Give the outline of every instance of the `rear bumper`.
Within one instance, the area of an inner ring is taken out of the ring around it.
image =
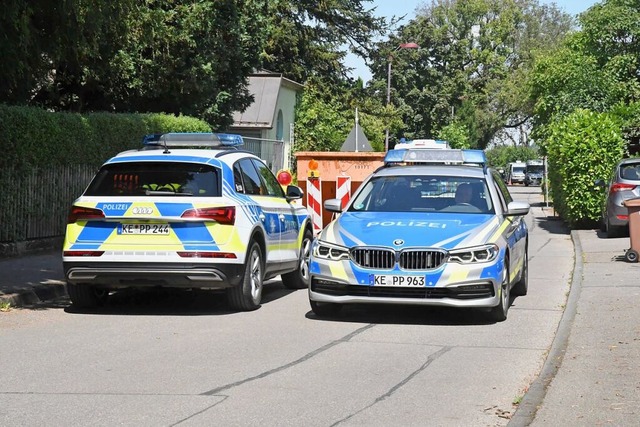
[[[150,287],[164,287],[222,289],[238,285],[242,279],[245,265],[239,264],[160,264],[110,263],[106,262],[98,263],[64,262],[63,266],[67,282],[74,284],[88,284],[111,288]]]

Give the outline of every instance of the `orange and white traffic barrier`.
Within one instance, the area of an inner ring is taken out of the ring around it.
[[[336,198],[341,199],[341,206],[343,210],[345,208],[351,196],[351,176],[338,176],[336,186]]]
[[[312,219],[314,234],[322,230],[323,226],[322,209],[322,199],[321,182],[320,178],[315,178],[309,177],[307,180],[307,208]]]

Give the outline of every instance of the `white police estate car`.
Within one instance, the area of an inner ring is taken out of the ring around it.
[[[205,133],[170,133],[145,137],[143,148],[119,153],[102,166],[85,191],[74,203],[69,214],[63,250],[63,262],[69,296],[74,305],[88,307],[104,303],[111,290],[132,287],[164,287],[225,289],[231,307],[241,310],[252,310],[260,306],[264,280],[280,275],[285,286],[291,288],[305,288],[308,283],[308,257],[312,236],[307,210],[293,201],[302,197],[302,190],[290,184],[285,193],[270,169],[254,154],[236,149],[243,141],[239,135]]]
[[[506,320],[511,294],[526,295],[528,278],[527,255],[528,233],[524,217],[530,210],[527,203],[513,201],[506,186],[498,173],[486,167],[484,153],[479,150],[421,149],[389,150],[385,158],[385,164],[364,181],[343,211],[337,198],[325,201],[325,209],[338,213],[338,217],[325,227],[313,243],[310,264],[309,298],[312,310],[319,316],[334,314],[345,304],[360,303],[403,304],[487,308],[493,321]]]

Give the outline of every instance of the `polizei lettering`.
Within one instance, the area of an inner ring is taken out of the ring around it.
[[[414,221],[374,221],[367,223],[367,227],[389,227],[393,226],[398,227],[414,227],[433,228],[442,229],[446,228],[446,223],[441,223],[426,221]]]

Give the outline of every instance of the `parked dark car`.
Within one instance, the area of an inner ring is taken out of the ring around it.
[[[595,184],[607,188],[607,194],[602,208],[601,225],[601,230],[606,232],[607,237],[619,237],[628,232],[628,211],[623,202],[629,199],[640,197],[640,158],[631,158],[622,160],[618,163],[608,181],[602,179],[598,179]]]

